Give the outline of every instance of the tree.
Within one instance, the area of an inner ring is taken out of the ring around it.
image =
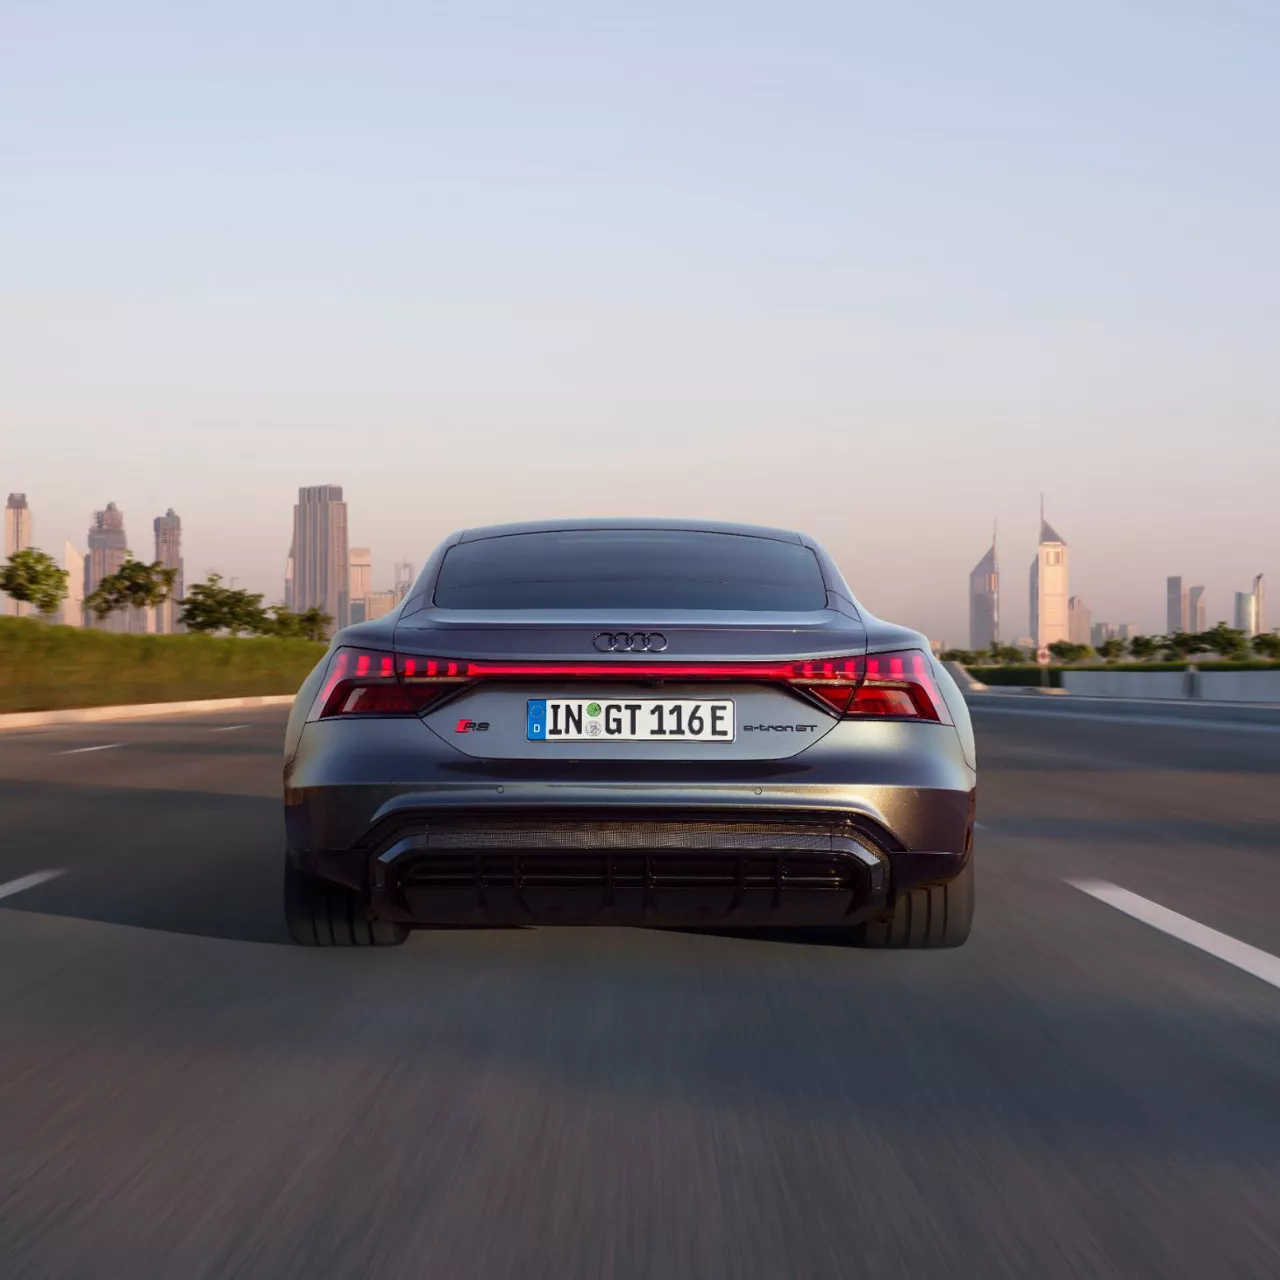
[[[1167,656],[1176,661],[1188,659],[1199,653],[1207,652],[1212,647],[1202,635],[1178,631],[1164,638],[1164,645]]]
[[[1086,660],[1094,654],[1090,645],[1060,640],[1052,643],[1048,646],[1050,653],[1062,662],[1067,663],[1081,662]]]
[[[996,642],[990,647],[990,656],[993,661],[1004,664],[1019,664],[1026,661],[1026,656],[1022,650],[1014,646],[1000,644]]]
[[[1248,642],[1245,632],[1228,626],[1225,621],[1221,621],[1212,628],[1200,634],[1200,638],[1204,643],[1206,648],[1218,654],[1222,659],[1230,659],[1245,654]]]
[[[272,622],[262,607],[262,595],[223,587],[221,574],[210,574],[205,583],[194,584],[182,602],[182,622],[189,631],[209,633],[226,632],[232,635],[272,633]]]
[[[1163,651],[1165,645],[1163,636],[1140,636],[1132,636],[1129,641],[1129,652],[1136,659],[1143,661],[1153,658]]]
[[[1255,652],[1261,657],[1273,660],[1280,660],[1280,633],[1272,632],[1255,635],[1252,641],[1252,646]]]
[[[1125,641],[1118,638],[1112,638],[1104,641],[1098,648],[1098,654],[1109,663],[1117,661],[1124,655],[1126,647]]]
[[[56,613],[67,593],[68,571],[59,568],[53,558],[33,547],[13,552],[0,570],[0,589],[16,601],[34,605],[39,614],[47,618]]]
[[[100,620],[121,609],[155,607],[169,600],[179,570],[165,567],[160,561],[147,564],[133,558],[131,553],[126,551],[126,559],[117,572],[104,578],[84,602],[85,608],[90,611]]]
[[[322,642],[327,639],[332,623],[332,617],[316,606],[296,614],[280,603],[266,610],[267,629],[261,633],[287,638],[299,638]]]

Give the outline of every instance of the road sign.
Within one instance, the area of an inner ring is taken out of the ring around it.
[[[1036,656],[1036,661],[1039,666],[1048,666],[1051,661],[1051,654],[1049,648],[1042,646],[1037,649]]]

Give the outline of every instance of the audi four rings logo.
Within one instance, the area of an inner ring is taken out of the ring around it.
[[[602,632],[596,634],[593,639],[594,648],[602,652],[645,652],[658,653],[666,650],[668,643],[664,634],[658,632],[640,633],[612,633]]]

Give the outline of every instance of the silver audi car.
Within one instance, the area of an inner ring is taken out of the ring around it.
[[[960,945],[971,932],[976,753],[965,701],[921,634],[878,620],[860,606],[829,555],[812,538],[785,530],[708,522],[621,519],[555,521],[476,528],[453,534],[435,551],[412,589],[390,616],[342,629],[295,699],[285,741],[285,911],[291,937],[308,945],[385,945],[403,942],[413,927],[492,924],[614,924],[724,928],[824,928],[865,946],[934,948]]]

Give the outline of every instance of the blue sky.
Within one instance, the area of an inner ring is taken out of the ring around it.
[[[325,8],[286,0],[196,5],[0,3],[0,491],[27,491],[41,546],[83,539],[90,512],[113,498],[125,511],[136,551],[150,552],[150,519],[171,505],[184,517],[189,579],[215,567],[277,597],[297,485],[340,482],[350,498],[352,542],[374,547],[377,584],[458,525],[548,514],[699,514],[805,527],[829,543],[867,605],[954,641],[964,639],[966,575],[1000,519],[1008,625],[1022,631],[1040,489],[1073,554],[1073,586],[1098,616],[1160,628],[1166,573],[1205,583],[1215,619],[1259,570],[1280,581],[1280,76],[1280,10],[1268,0],[930,4],[368,5]]]

